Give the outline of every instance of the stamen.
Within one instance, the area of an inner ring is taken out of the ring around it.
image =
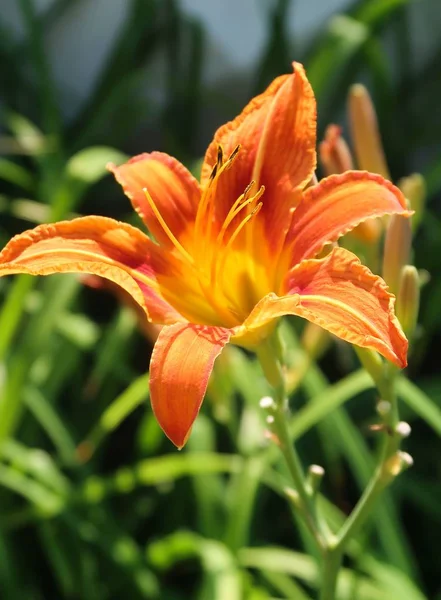
[[[226,255],[227,251],[231,246],[244,226],[256,215],[258,214],[263,205],[263,202],[259,202],[256,207],[252,211],[252,212],[245,217],[238,226],[228,241],[224,249]]]
[[[249,192],[254,182],[252,181],[245,189],[243,193],[236,200],[233,204],[226,218],[227,220],[231,213],[235,211],[238,206],[243,202],[247,201]]]
[[[195,224],[195,236],[198,238],[203,236],[206,238],[211,235],[211,223],[212,213],[214,208],[213,201],[215,197],[218,179],[223,171],[230,167],[240,149],[239,144],[234,150],[229,157],[226,162],[223,162],[223,148],[219,145],[218,147],[217,160],[210,175],[207,187],[202,194],[201,200],[198,207]]]
[[[148,191],[146,188],[142,188],[150,207],[155,215],[159,223],[164,231],[171,242],[175,247],[183,258],[192,266],[194,266],[194,260],[190,254],[183,247],[176,238],[167,225],[158,209]]]
[[[216,176],[219,164],[217,162],[213,167],[209,177],[210,182],[214,180]]]
[[[223,269],[229,250],[241,231],[250,220],[259,212],[262,207],[263,203],[259,202],[256,206],[238,225],[225,246],[222,249],[222,253],[219,249],[215,255],[215,259],[212,264],[210,279],[213,285],[216,279],[217,273]],[[220,263],[216,258],[221,254]]]
[[[263,185],[255,195],[250,198],[247,197],[249,193],[254,184],[253,180],[247,187],[244,192],[236,201],[231,208],[217,237],[216,243],[219,244],[222,242],[225,233],[228,227],[236,216],[246,207],[260,199],[265,189]]]
[[[228,169],[229,168],[235,159],[241,147],[239,143],[230,155],[226,162],[226,165],[228,165]]]
[[[218,302],[214,293],[207,281],[204,282],[201,278],[201,273],[192,256],[186,251],[173,234],[165,222],[147,189],[144,188],[143,191],[149,204],[157,219],[167,236],[183,258],[186,260],[194,273],[196,280],[202,292],[210,304],[214,307],[218,314],[222,315],[225,322],[232,326],[236,324],[230,312]],[[147,277],[143,275],[139,275],[139,278],[147,282]]]

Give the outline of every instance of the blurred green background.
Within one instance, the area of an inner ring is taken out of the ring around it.
[[[427,204],[415,240],[415,265],[431,274],[422,291],[420,327],[410,360],[409,381],[400,391],[403,415],[414,431],[404,447],[415,459],[415,467],[400,477],[381,502],[368,528],[353,541],[342,578],[341,599],[382,600],[441,599],[441,441],[441,326],[441,36],[441,4],[439,0],[371,0],[327,3],[321,0],[241,0],[219,2],[187,0],[0,0],[0,246],[13,235],[39,223],[84,214],[100,214],[137,223],[127,200],[104,168],[107,161],[122,163],[128,155],[159,149],[174,155],[195,171],[216,127],[237,114],[247,100],[278,75],[289,71],[292,59],[304,63],[318,100],[319,140],[327,124],[337,122],[348,132],[344,114],[349,84],[363,81],[373,95],[393,181],[418,170],[427,184]],[[0,599],[5,600],[92,600],[143,599],[254,600],[314,597],[318,577],[311,541],[279,493],[284,470],[263,440],[263,422],[256,402],[267,390],[255,360],[232,347],[218,360],[208,396],[187,447],[179,454],[160,432],[149,409],[147,370],[152,344],[142,333],[135,314],[104,289],[92,289],[74,276],[56,276],[43,280],[21,277],[0,279]],[[332,345],[317,364],[312,364],[293,399],[293,431],[305,464],[315,462],[326,467],[324,511],[335,525],[350,510],[371,474],[375,393],[348,345]],[[292,322],[284,326],[293,365],[305,360],[298,339],[303,323]]]

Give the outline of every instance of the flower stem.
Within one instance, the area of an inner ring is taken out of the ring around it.
[[[310,494],[306,486],[305,477],[297,451],[291,441],[287,425],[286,411],[281,406],[277,406],[274,415],[273,430],[277,437],[294,485],[296,491],[298,495],[298,501],[297,506],[301,513],[304,521],[306,525],[316,542],[320,550],[323,550],[325,543],[318,521],[314,501]]]
[[[362,363],[372,376],[381,395],[381,401],[382,407],[378,409],[383,420],[384,437],[376,469],[369,483],[352,512],[342,526],[335,539],[328,547],[324,555],[324,565],[320,600],[334,600],[338,573],[343,555],[350,540],[370,517],[377,500],[383,491],[395,478],[399,473],[412,464],[412,459],[408,454],[399,451],[401,439],[410,433],[410,428],[405,424],[399,423],[399,416],[397,399],[395,387],[396,371],[394,365],[378,363],[372,351],[357,350]]]
[[[395,478],[399,473],[412,464],[412,460],[409,455],[399,450],[401,440],[409,434],[411,428],[405,423],[400,423],[395,387],[396,369],[392,364],[384,363],[373,351],[357,349],[362,364],[373,378],[381,397],[378,410],[382,420],[381,428],[384,434],[377,467],[369,483],[352,512],[342,526],[337,535],[332,535],[318,513],[316,503],[316,488],[323,474],[323,470],[316,466],[310,467],[310,477],[306,478],[298,455],[290,435],[287,417],[287,400],[285,376],[282,366],[280,347],[275,339],[270,338],[258,348],[256,352],[266,377],[274,389],[274,398],[264,398],[261,403],[268,411],[268,421],[285,460],[296,491],[287,490],[287,496],[292,500],[317,544],[322,556],[322,574],[319,600],[335,600],[337,581],[344,553],[350,540],[371,515],[376,501],[382,492]],[[314,484],[314,473],[317,473],[317,485]]]
[[[323,564],[322,576],[319,600],[334,600],[338,575],[341,565],[343,553],[338,549],[328,549],[325,554]]]
[[[283,371],[275,349],[270,340],[265,344],[261,344],[256,352],[266,377],[274,389],[274,403],[271,408],[272,425],[271,429],[277,438],[277,442],[284,457],[297,494],[295,504],[308,528],[322,553],[326,545],[323,528],[317,515],[314,496],[308,487],[300,459],[290,436],[288,425],[286,399],[285,380]],[[289,497],[294,499],[293,495]]]

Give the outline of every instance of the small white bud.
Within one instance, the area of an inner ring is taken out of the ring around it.
[[[409,453],[401,451],[398,453],[403,465],[403,467],[412,467],[414,462],[412,457]]]
[[[323,477],[325,473],[325,471],[323,467],[319,465],[313,464],[309,466],[309,472],[316,477]]]
[[[411,428],[409,424],[406,422],[402,421],[397,424],[397,425],[395,430],[398,435],[403,438],[407,438],[410,434],[411,432]]]
[[[378,402],[377,407],[377,411],[381,416],[385,416],[390,412],[391,408],[391,403],[387,401],[383,400],[382,400]]]
[[[266,397],[262,397],[259,403],[260,407],[264,409],[270,409],[275,407],[274,401],[272,397],[268,396],[264,396]]]

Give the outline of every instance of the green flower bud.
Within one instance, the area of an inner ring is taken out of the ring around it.
[[[411,340],[414,334],[416,328],[419,309],[420,295],[420,283],[417,269],[411,265],[406,265],[402,270],[399,291],[396,304],[396,314],[408,339]]]
[[[412,226],[415,231],[421,222],[424,212],[427,193],[425,180],[421,174],[416,173],[402,179],[398,182],[398,186],[408,200],[410,207],[415,213],[412,219]]]

